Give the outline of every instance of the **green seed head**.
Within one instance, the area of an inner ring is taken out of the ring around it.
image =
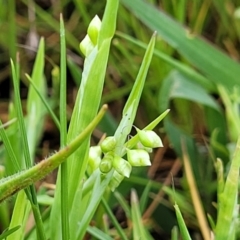
[[[92,42],[95,47],[97,44],[99,32],[101,28],[101,21],[97,15],[95,15],[95,16],[90,23],[87,31],[88,35]]]
[[[116,138],[112,136],[105,138],[100,145],[102,152],[106,153],[110,151],[113,151],[115,149],[116,145]]]
[[[163,146],[162,142],[160,138],[154,131],[150,130],[141,130],[137,128],[136,129],[138,133],[139,139],[143,146],[145,147],[152,148],[163,147]]]
[[[128,162],[133,166],[150,166],[151,164],[150,157],[147,151],[146,151],[142,149],[129,150],[128,148],[127,152]]]
[[[105,155],[102,160],[99,167],[101,172],[103,173],[107,173],[111,170],[113,165],[114,154],[113,152],[109,152],[106,154]]]
[[[141,142],[138,142],[136,146],[137,149],[142,149],[148,152],[148,153],[152,153],[153,149],[152,151],[152,148],[147,147],[143,146]]]
[[[101,160],[101,154],[102,154],[100,146],[93,146],[95,147],[90,147],[89,153],[88,164],[88,173],[90,174],[99,167]]]
[[[81,41],[80,45],[80,49],[82,53],[83,53],[85,57],[89,56],[89,55],[92,51],[94,48],[94,46],[91,40],[87,34],[84,39]]]
[[[113,191],[117,188],[124,178],[124,176],[120,174],[116,171],[114,171],[113,174],[112,179],[110,181],[109,186],[111,190],[112,191]]]
[[[132,168],[131,164],[129,162],[122,158],[118,156],[115,156],[113,160],[113,166],[118,173],[128,178],[129,178]]]

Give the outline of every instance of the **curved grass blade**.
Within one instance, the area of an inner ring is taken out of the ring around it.
[[[102,118],[104,114],[107,109],[107,105],[104,105],[97,116],[94,119],[71,143],[53,155],[42,161],[36,165],[28,169],[10,176],[6,178],[0,179],[0,202],[14,194],[20,190],[25,188],[44,177],[57,167],[69,156],[74,153],[85,140],[91,133],[97,125]]]

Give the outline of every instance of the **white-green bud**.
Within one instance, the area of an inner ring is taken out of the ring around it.
[[[87,31],[88,35],[92,42],[95,47],[97,44],[99,34],[101,27],[101,21],[97,15],[95,15],[95,16],[90,23]]]
[[[113,160],[113,166],[118,173],[128,178],[129,178],[130,174],[132,170],[132,167],[130,163],[124,159],[119,156],[115,155],[114,159]]]
[[[110,151],[113,151],[115,149],[116,145],[117,141],[116,143],[116,138],[113,136],[109,136],[111,137],[106,137],[102,142],[100,145],[102,152],[106,153]]]
[[[113,174],[112,178],[109,183],[109,188],[110,186],[111,191],[113,191],[117,188],[124,178],[124,176],[120,174],[116,171],[114,171]]]
[[[88,164],[88,173],[90,174],[99,167],[101,160],[101,154],[102,154],[100,146],[92,146],[94,147],[90,147],[89,153]]]
[[[89,56],[89,55],[92,51],[94,48],[94,46],[91,40],[87,34],[84,39],[80,42],[80,49],[82,53],[83,53],[85,57]]]
[[[99,167],[101,172],[103,173],[107,173],[111,170],[113,165],[114,153],[112,152],[108,152],[108,153],[104,155],[103,159],[102,159]]]
[[[162,142],[160,138],[154,131],[150,130],[141,130],[137,128],[136,128],[139,138],[139,139],[143,146],[150,148],[152,148],[163,147],[163,146]]]
[[[133,166],[150,166],[151,164],[150,157],[147,151],[146,151],[142,149],[136,149],[132,150],[128,149],[127,152],[128,162]]]
[[[152,151],[152,148],[147,147],[143,146],[141,142],[138,142],[136,148],[138,149],[142,149],[148,152],[148,153],[152,153],[153,149]]]

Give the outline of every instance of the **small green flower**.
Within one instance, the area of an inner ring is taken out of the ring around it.
[[[137,128],[136,128],[139,138],[140,141],[144,147],[152,148],[163,147],[163,146],[162,142],[160,138],[154,131],[150,130],[141,130]]]
[[[101,28],[101,21],[97,15],[95,15],[95,16],[90,23],[87,31],[88,35],[92,42],[95,47],[97,44],[99,32]]]
[[[113,165],[114,154],[113,152],[110,152],[106,153],[101,161],[100,165],[99,167],[101,172],[103,173],[107,173],[111,170]]]
[[[113,166],[118,173],[128,178],[129,178],[132,168],[131,164],[127,161],[119,156],[115,155],[114,159],[113,160]]]
[[[82,53],[83,53],[85,57],[89,56],[89,55],[92,51],[94,48],[94,46],[91,40],[87,34],[84,39],[80,42],[80,49]]]
[[[106,153],[110,151],[113,151],[115,149],[116,145],[117,141],[116,143],[116,138],[112,136],[108,137],[106,137],[102,142],[100,145],[102,152]]]
[[[120,184],[124,178],[124,176],[120,174],[116,171],[114,171],[113,174],[112,179],[110,181],[109,186],[112,192],[113,191],[120,185]]]
[[[146,151],[142,149],[136,149],[132,150],[128,149],[127,152],[128,162],[133,166],[150,166],[151,164],[150,157],[147,151]]]
[[[100,146],[92,146],[94,147],[90,147],[89,153],[88,164],[88,173],[90,174],[99,167],[101,160],[101,154],[102,154]]]

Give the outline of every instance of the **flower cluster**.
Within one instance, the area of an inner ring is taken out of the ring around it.
[[[97,15],[92,19],[88,27],[87,34],[83,40],[81,41],[80,45],[80,49],[82,53],[83,53],[85,57],[89,56],[89,55],[97,44],[99,33],[101,26],[101,21]]]
[[[99,168],[104,175],[114,169],[113,176],[110,182],[110,187],[112,191],[118,186],[125,177],[129,177],[132,170],[132,166],[150,166],[151,164],[149,153],[152,151],[152,148],[163,147],[162,142],[160,138],[154,131],[148,130],[141,130],[136,128],[139,142],[138,142],[137,146],[131,149],[127,148],[126,150],[127,156],[127,160],[116,154],[115,151],[117,144],[116,137],[112,136],[105,138],[99,146],[92,147],[90,148],[89,157],[88,171],[90,173]],[[101,158],[102,154],[104,154],[102,160]]]

